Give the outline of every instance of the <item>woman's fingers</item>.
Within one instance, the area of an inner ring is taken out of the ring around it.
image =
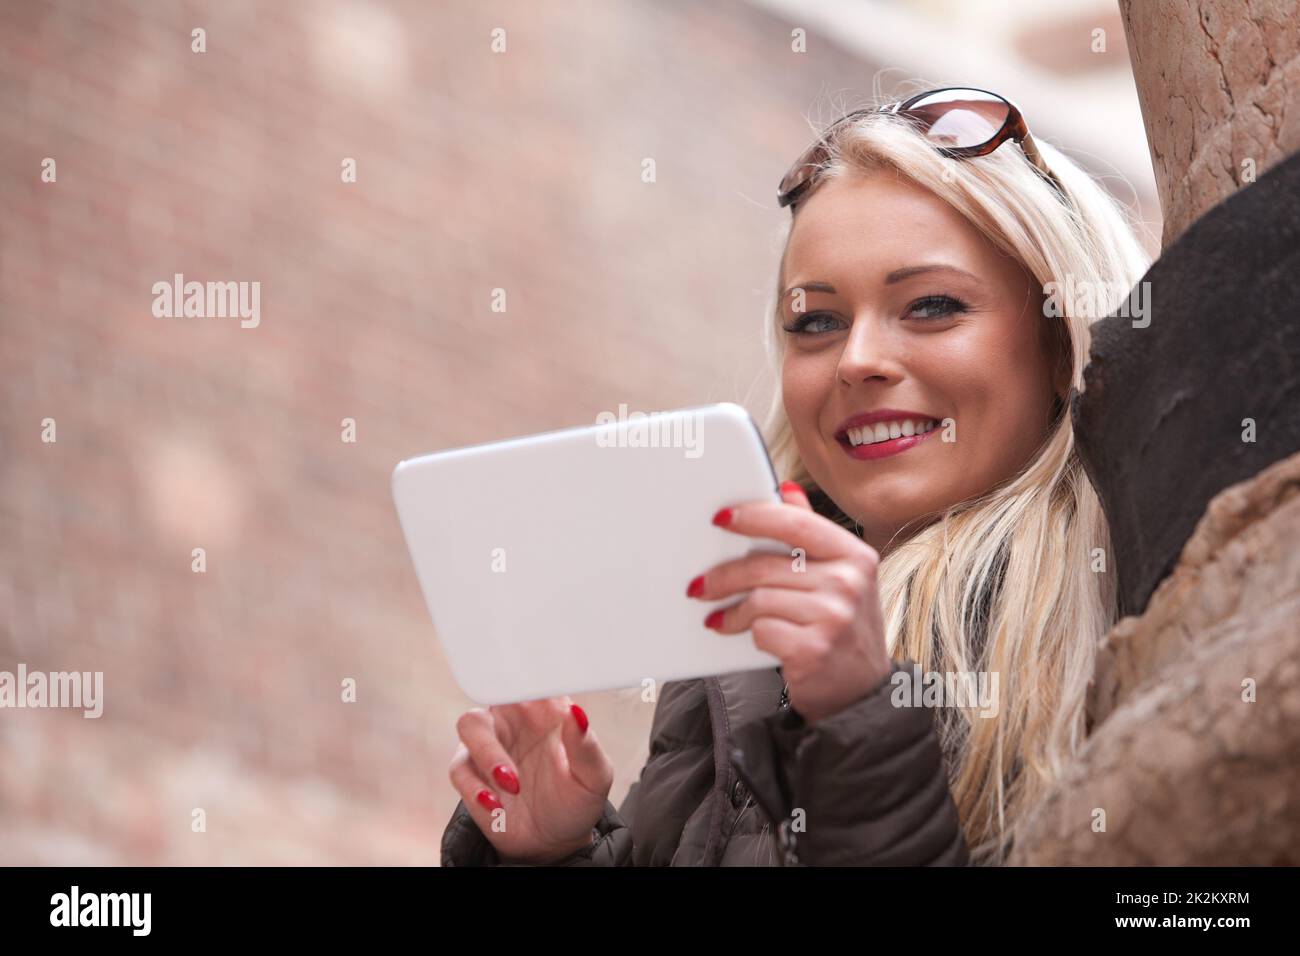
[[[752,638],[756,647],[780,659],[789,676],[788,662],[797,659],[801,649],[806,647],[815,638],[807,627],[776,618],[765,618],[756,619],[752,627]]]
[[[470,814],[483,832],[487,834],[492,824],[494,811],[503,807],[500,800],[476,769],[467,748],[461,744],[449,765],[449,777],[453,788],[457,791]]]
[[[498,738],[508,751],[515,752],[518,748],[526,746],[531,739],[548,732],[546,700],[529,701],[490,706],[488,710],[493,719]]]
[[[499,738],[493,715],[488,710],[476,708],[463,713],[457,721],[456,729],[462,743],[467,749],[471,761],[481,779],[494,781],[493,789],[512,795],[518,794],[520,787],[518,772],[504,745]]]
[[[823,590],[854,602],[872,588],[875,578],[874,567],[865,558],[861,561],[838,560],[828,561],[809,561],[802,555],[786,556],[757,552],[715,566],[693,580],[688,586],[687,595],[702,600],[718,600],[762,587],[802,590]]]
[[[750,629],[758,619],[772,617],[798,625],[806,625],[829,621],[852,620],[853,606],[837,596],[824,592],[761,587],[755,589],[742,601],[727,608],[716,609],[706,617],[706,626],[725,634],[734,634]]]
[[[809,499],[802,486],[793,481],[786,481],[781,483],[779,490],[784,502],[809,511],[813,510]]]
[[[745,556],[718,564],[693,580],[688,587],[688,596],[706,600],[717,600],[762,586],[810,589],[817,587],[816,575],[810,572],[815,566],[810,566],[805,556],[794,554],[789,556],[760,552],[756,552]]]
[[[785,502],[754,501],[723,509],[714,516],[714,524],[734,532],[748,536],[773,539],[787,543],[793,548],[801,548],[808,557],[814,559],[830,559],[856,557],[864,561],[875,561],[876,553],[856,536],[808,508],[794,507]]]
[[[607,794],[613,780],[613,766],[598,741],[585,712],[579,705],[570,702],[561,729],[561,738],[569,763],[570,774],[584,789],[597,794]]]
[[[567,757],[569,775],[583,788],[595,792],[607,792],[612,782],[613,768],[590,726],[585,711],[566,695],[491,707],[489,711],[471,710],[462,715],[457,724],[458,733],[470,752],[473,763],[482,777],[495,780],[496,789],[517,795],[522,784],[514,774],[518,772],[506,749],[511,739],[520,741],[522,746],[531,747],[533,742],[560,728],[560,738]]]
[[[491,706],[488,710],[493,719],[497,736],[503,746],[511,753],[526,749],[536,740],[552,732],[566,713],[570,702],[567,697],[537,699],[502,705]]]

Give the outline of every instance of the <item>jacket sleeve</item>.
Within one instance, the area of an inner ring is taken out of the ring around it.
[[[632,831],[623,814],[607,799],[602,815],[593,830],[592,844],[551,865],[560,866],[632,866]],[[526,864],[502,862],[496,850],[480,830],[462,801],[458,802],[441,840],[441,865],[445,867],[502,866],[521,866]],[[634,805],[634,796],[640,785],[636,781],[623,802],[623,809],[628,812]]]
[[[804,865],[969,865],[968,851],[953,802],[933,715],[928,708],[894,705],[894,675],[910,669],[913,679],[920,679],[915,664],[896,661],[888,679],[860,701],[812,726],[790,707],[743,725],[734,732],[733,764],[778,828],[786,821],[797,861]]]

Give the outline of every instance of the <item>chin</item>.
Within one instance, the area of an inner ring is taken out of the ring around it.
[[[851,514],[865,527],[869,526],[881,528],[899,527],[907,520],[926,511],[925,502],[909,489],[900,489],[891,482],[874,482],[856,487],[843,499],[851,506],[845,511]]]
[[[864,537],[876,536],[883,540],[892,539],[900,530],[905,532],[898,542],[922,529],[937,519],[937,511],[915,501],[886,502],[877,497],[867,501],[851,500],[851,510],[845,510],[865,529]]]

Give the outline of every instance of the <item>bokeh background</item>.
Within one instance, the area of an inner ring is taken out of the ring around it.
[[[649,2],[34,2],[3,0],[0,20],[0,669],[104,671],[105,716],[88,721],[77,711],[0,709],[0,864],[432,864],[456,797],[446,779],[457,715],[469,705],[451,680],[406,553],[388,490],[396,461],[438,449],[590,422],[621,403],[645,412],[731,399],[761,415],[772,389],[759,337],[788,215],[773,200],[777,179],[818,126],[904,79],[985,86],[1017,99],[1035,132],[1089,166],[1157,237],[1160,217],[1122,30],[1113,1]],[[180,272],[189,280],[260,281],[262,321],[154,318],[152,285]],[[612,691],[580,696],[619,770],[612,797],[619,800],[643,764],[652,705]],[[490,309],[495,288],[507,290],[507,312]],[[206,31],[206,53],[191,51],[193,29]],[[57,181],[41,182],[44,159],[56,160]],[[356,442],[342,441],[342,419],[356,420]],[[56,420],[57,442],[41,441],[45,418]],[[356,160],[357,182],[342,182],[344,159]],[[191,831],[193,809],[206,811],[206,832]],[[202,548],[207,572],[192,572],[192,549]],[[357,701],[342,701],[344,679],[356,680]],[[505,30],[505,52],[492,52],[493,29]],[[644,159],[655,160],[655,182],[641,180]]]

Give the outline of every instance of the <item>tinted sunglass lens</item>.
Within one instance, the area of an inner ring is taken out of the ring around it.
[[[806,150],[784,176],[778,188],[778,197],[782,205],[786,205],[793,200],[792,193],[813,177],[826,158],[826,144],[828,139],[838,127],[866,113],[875,112],[875,108],[855,110],[841,117],[824,130],[820,138]]]
[[[942,91],[928,95],[902,111],[917,118],[925,128],[928,138],[938,146],[945,148],[967,148],[979,146],[994,138],[1008,120],[1011,110],[1009,103],[1001,97],[978,90],[962,89]]]
[[[806,179],[809,171],[802,158],[784,175],[778,188],[778,196],[783,197],[788,196],[800,183]]]
[[[802,184],[808,181],[814,174],[819,163],[823,157],[822,151],[817,145],[806,150],[784,176],[778,188],[778,196],[782,201],[783,205],[790,201],[790,196]]]

